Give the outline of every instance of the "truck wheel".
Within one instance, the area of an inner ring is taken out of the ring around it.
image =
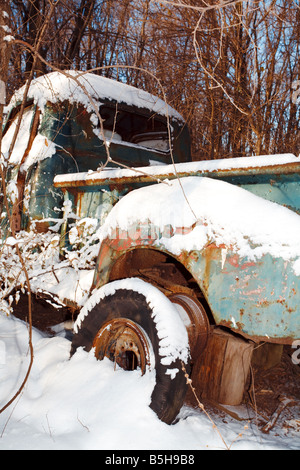
[[[185,373],[183,367],[189,373],[189,364],[190,358],[187,331],[175,307],[170,300],[155,287],[139,279],[131,278],[112,282],[95,291],[79,315],[75,325],[75,331],[72,343],[71,354],[74,354],[78,347],[83,347],[87,352],[94,348],[96,357],[100,360],[106,357],[125,370],[139,369],[142,375],[155,370],[155,384],[152,393],[150,406],[160,419],[168,424],[172,423],[182,407],[187,389]]]

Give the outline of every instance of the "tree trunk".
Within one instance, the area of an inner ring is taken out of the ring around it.
[[[3,117],[3,109],[6,104],[6,85],[8,73],[8,67],[10,58],[11,48],[10,41],[7,40],[10,34],[9,23],[9,0],[0,0],[0,152],[1,150],[2,131]]]

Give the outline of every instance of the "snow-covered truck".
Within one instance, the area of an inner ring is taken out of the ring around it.
[[[212,347],[206,352],[213,331],[233,332],[234,338],[245,338],[245,343],[294,344],[300,337],[299,305],[300,279],[300,159],[289,154],[201,161],[191,161],[189,133],[182,117],[162,100],[140,90],[96,75],[70,72],[50,74],[35,80],[30,86],[20,129],[13,150],[9,151],[25,88],[15,94],[9,106],[2,147],[3,158],[7,169],[7,192],[15,230],[53,231],[60,224],[60,259],[77,260],[76,283],[68,270],[60,279],[58,270],[53,284],[44,282],[43,292],[76,312],[71,354],[81,347],[94,353],[99,360],[107,358],[125,370],[140,369],[142,374],[155,371],[151,407],[163,421],[171,424],[184,402],[188,373],[197,387],[207,376],[206,356],[213,356]],[[88,255],[95,258],[95,267],[80,270],[80,260]],[[89,279],[87,296],[80,289],[81,275]],[[2,215],[3,237],[7,235],[5,210]]]

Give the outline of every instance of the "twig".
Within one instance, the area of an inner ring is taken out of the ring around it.
[[[209,414],[206,410],[204,406],[200,401],[196,393],[196,391],[193,385],[192,386],[192,381],[188,374],[184,365],[182,361],[182,369],[185,375],[186,381],[186,382],[189,386],[197,402],[198,406],[206,415],[212,424],[213,428],[216,429],[216,430],[225,446],[227,450],[230,450],[230,446],[228,446],[221,433],[217,426]]]
[[[222,9],[227,7],[228,6],[232,6],[239,3],[244,0],[228,0],[227,2],[222,0],[218,3],[213,5],[208,5],[204,7],[196,6],[188,4],[184,4],[180,2],[176,2],[168,0],[151,0],[152,3],[160,3],[165,4],[176,7],[181,7],[197,11],[204,12],[216,9]]]
[[[80,424],[88,431],[86,432],[90,432],[90,430],[87,426],[83,424],[81,420],[80,420],[77,412],[77,419]]]
[[[53,264],[51,268],[52,273],[54,276],[57,282],[57,284],[59,284],[59,280],[55,272]]]
[[[293,398],[285,397],[287,396],[283,396],[279,398],[280,403],[279,405],[271,417],[271,418],[267,424],[261,429],[263,433],[269,433],[271,429],[272,430],[276,423],[280,415],[286,407],[293,406],[297,404],[297,400]]]
[[[199,400],[198,396],[197,396],[195,388],[192,383],[192,379],[189,376],[183,363],[182,361],[181,363],[183,372],[184,372],[186,380],[186,382],[189,386],[197,402],[198,406],[205,414],[208,418],[211,423],[212,423],[213,429],[215,429],[225,446],[227,450],[230,450],[234,442],[236,442],[241,436],[242,438],[242,433],[237,434],[237,435],[230,445],[227,444],[220,431],[215,423],[209,414],[206,410],[203,403]],[[244,425],[244,430],[248,429],[248,424]],[[236,419],[235,415],[234,418]]]
[[[8,417],[2,430],[1,435],[0,437],[2,438],[6,428],[16,407],[19,402],[20,399],[22,395],[20,394],[19,398],[18,399],[15,403]]]
[[[46,414],[47,426],[48,426],[49,434],[52,440],[55,442],[55,440],[52,433],[49,422],[48,418],[48,414]]]

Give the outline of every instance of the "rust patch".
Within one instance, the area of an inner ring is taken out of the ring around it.
[[[288,345],[292,345],[295,340],[295,338],[289,337],[282,338],[270,337],[255,335],[250,335],[246,333],[241,329],[240,328],[242,324],[243,323],[238,322],[235,324],[239,327],[238,328],[234,328],[232,324],[232,322],[225,320],[221,320],[221,322],[219,322],[219,325],[230,329],[230,330],[239,334],[243,337],[256,343],[262,342],[266,343],[279,344]]]
[[[103,325],[94,339],[93,346],[95,349],[95,355],[97,359],[101,360],[106,357],[125,370],[134,370],[140,367],[142,375],[146,372],[146,367],[150,365],[150,353],[147,340],[143,333],[137,324],[128,319],[120,318],[112,319]]]

